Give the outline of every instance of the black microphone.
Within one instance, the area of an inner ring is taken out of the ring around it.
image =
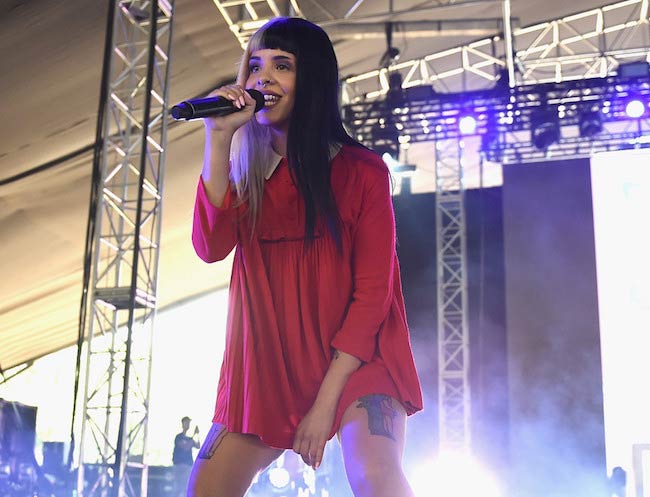
[[[210,97],[195,99],[184,101],[172,107],[171,112],[172,117],[177,120],[183,119],[187,120],[196,119],[207,117],[218,117],[227,115],[241,110],[234,105],[233,101],[226,98],[217,96],[218,97]],[[256,89],[247,89],[248,94],[256,100],[255,113],[263,108],[265,103],[264,95]]]

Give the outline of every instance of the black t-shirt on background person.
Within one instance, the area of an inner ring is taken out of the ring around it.
[[[188,436],[183,433],[180,433],[175,436],[173,455],[172,459],[174,465],[180,464],[191,465],[193,464],[193,458],[192,449],[196,443],[193,438]]]

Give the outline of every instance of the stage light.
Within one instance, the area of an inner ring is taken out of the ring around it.
[[[399,140],[400,136],[395,124],[388,122],[390,123],[376,125],[371,132],[373,143],[372,147],[379,155],[383,155],[387,153],[394,158],[397,159],[399,152]]]
[[[469,455],[449,453],[443,454],[436,459],[415,469],[409,476],[416,497],[444,496],[471,497],[477,496],[484,497],[502,497],[502,490],[499,484],[491,474]]]
[[[556,109],[550,110],[541,110],[536,112],[531,115],[531,140],[536,148],[540,150],[546,150],[551,145],[559,141],[560,135],[560,128],[559,119]]]
[[[274,488],[279,489],[283,489],[289,485],[291,481],[291,478],[288,470],[281,467],[275,467],[270,469],[269,470],[268,475],[269,481]]]
[[[402,88],[402,76],[399,72],[395,71],[388,74],[388,88],[385,99],[387,106],[393,109],[401,108],[405,103],[405,99],[404,92]]]
[[[626,104],[625,111],[628,117],[633,118],[639,118],[643,116],[645,112],[645,105],[641,100],[637,99],[633,99]]]
[[[465,115],[459,119],[459,123],[458,124],[460,133],[463,135],[470,135],[475,134],[477,126],[477,122],[474,116],[469,115]]]
[[[603,129],[602,116],[600,110],[592,110],[581,114],[579,120],[579,128],[580,136],[585,137],[592,137],[600,133]]]
[[[408,173],[416,171],[416,165],[412,164],[403,164],[401,163],[389,153],[383,153],[382,158],[385,163],[393,173]]]

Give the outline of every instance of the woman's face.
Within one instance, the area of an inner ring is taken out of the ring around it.
[[[246,83],[246,88],[260,90],[265,96],[265,107],[256,113],[256,119],[260,124],[270,126],[279,131],[287,132],[289,123],[295,100],[296,70],[296,57],[291,53],[276,49],[262,49],[252,52],[248,67],[249,74]]]

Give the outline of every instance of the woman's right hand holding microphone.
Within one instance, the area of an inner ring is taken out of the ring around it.
[[[250,120],[253,116],[255,111],[256,103],[255,99],[239,85],[225,85],[211,92],[207,97],[219,97],[226,98],[232,101],[235,107],[242,110],[224,116],[216,117],[207,117],[203,119],[206,131],[210,131],[223,133],[232,134],[240,127]]]

